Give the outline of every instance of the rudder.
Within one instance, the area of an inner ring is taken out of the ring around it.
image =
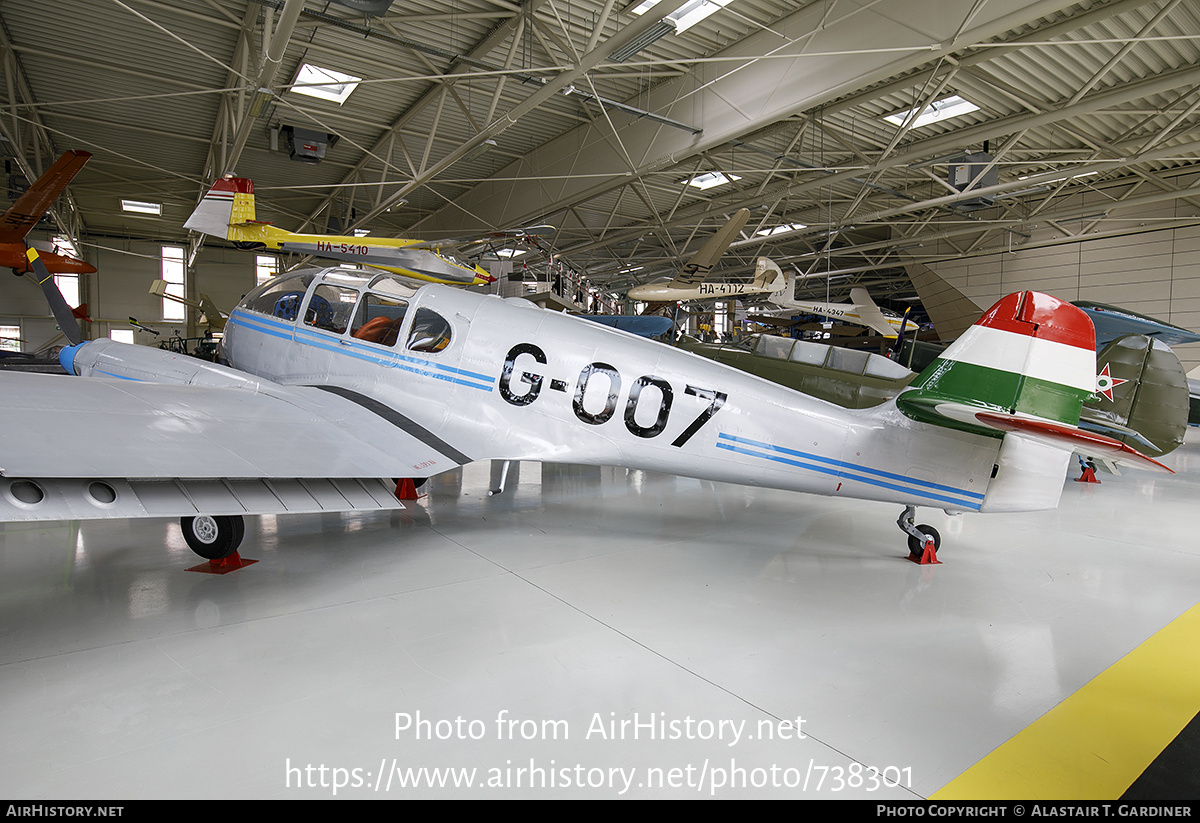
[[[235,226],[255,221],[255,210],[253,182],[249,178],[226,177],[217,180],[185,223],[183,227],[208,235],[237,240]]]
[[[994,427],[983,425],[974,412],[987,411],[1077,425],[1083,404],[1096,388],[1094,328],[1085,312],[1050,295],[1028,291],[1015,293],[1000,300],[914,380],[909,389],[897,398],[897,407],[910,418],[980,433],[999,434]]]

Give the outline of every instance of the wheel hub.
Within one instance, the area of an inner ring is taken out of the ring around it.
[[[211,516],[200,516],[195,518],[192,528],[194,536],[201,542],[207,544],[211,544],[215,542],[218,536],[218,531],[217,524]]]

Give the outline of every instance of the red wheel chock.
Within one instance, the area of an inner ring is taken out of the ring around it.
[[[394,494],[397,499],[402,500],[417,500],[420,496],[417,491],[413,479],[409,478],[398,479]]]
[[[920,565],[939,565],[943,562],[937,559],[936,548],[933,540],[927,540],[922,554],[919,560],[911,554],[908,556],[911,561]]]
[[[236,551],[224,558],[211,560],[185,570],[189,571],[213,574],[225,574],[259,562],[255,560],[242,559]]]
[[[1075,480],[1075,482],[1090,483],[1102,483],[1096,478],[1095,469],[1090,466],[1085,466],[1082,471],[1081,476]]]

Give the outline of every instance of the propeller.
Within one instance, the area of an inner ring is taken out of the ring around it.
[[[901,355],[904,340],[908,322],[907,318],[913,307],[909,306],[905,310],[900,323],[900,331],[892,350],[898,363]]]
[[[144,325],[137,321],[135,317],[129,316],[129,323],[137,329],[150,333],[156,337],[160,336],[160,332]]]
[[[78,345],[83,342],[82,333],[72,309],[67,303],[58,289],[52,275],[41,260],[36,250],[31,247],[25,250],[31,269],[38,281],[61,330],[72,345]]]

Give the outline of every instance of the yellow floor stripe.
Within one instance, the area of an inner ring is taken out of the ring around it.
[[[933,800],[976,799],[1054,799],[1097,800],[1118,798],[1200,710],[1200,605],[1196,605],[932,796]]]

